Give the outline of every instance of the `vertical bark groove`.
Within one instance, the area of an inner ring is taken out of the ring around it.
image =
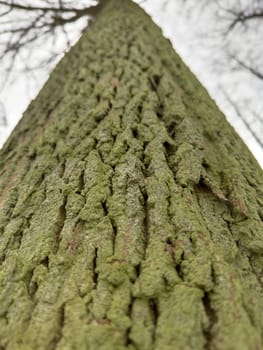
[[[205,344],[204,347],[205,350],[210,350],[212,349],[211,344],[211,340],[212,342],[213,335],[212,330],[213,332],[213,327],[216,323],[217,322],[217,318],[214,310],[212,309],[211,304],[210,297],[208,292],[205,292],[203,299],[202,299],[206,315],[207,315],[208,321],[209,321],[206,329],[204,329]]]

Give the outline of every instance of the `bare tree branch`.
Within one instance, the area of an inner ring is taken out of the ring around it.
[[[0,5],[1,5],[5,6],[10,8],[9,9],[13,10],[13,9],[26,11],[28,12],[32,11],[34,12],[38,11],[45,12],[56,12],[60,13],[71,12],[79,13],[81,17],[83,14],[87,14],[92,7],[97,7],[97,5],[89,7],[79,8],[69,8],[65,6],[63,6],[63,2],[61,0],[60,2],[61,6],[59,7],[50,7],[42,6],[44,7],[37,6],[23,5],[17,2],[13,2],[13,1],[9,3],[5,1],[0,1]]]
[[[31,1],[30,4],[26,1],[13,0],[5,1],[0,0],[0,35],[1,39],[0,46],[0,59],[5,61],[1,69],[5,68],[5,72],[1,78],[4,85],[8,80],[8,78],[16,66],[16,58],[23,51],[33,52],[35,47],[40,43],[44,44],[44,40],[48,41],[58,35],[58,31],[63,34],[64,46],[65,49],[70,47],[76,36],[80,35],[86,24],[82,24],[82,26],[77,26],[78,29],[74,38],[70,35],[71,33],[68,29],[69,24],[77,22],[81,19],[85,19],[85,23],[96,15],[108,0],[92,1],[86,2],[84,6],[78,1],[64,1],[66,0],[43,1],[44,5],[40,7],[40,2],[35,0]],[[55,54],[51,52],[45,42],[47,49],[44,56],[39,58],[39,67],[43,67],[44,64],[50,64],[62,53],[60,48]],[[27,63],[20,71],[28,71],[36,68],[36,64],[30,68],[30,63]]]
[[[228,29],[230,31],[234,29],[238,24],[244,25],[245,24],[249,21],[257,19],[262,19],[263,17],[263,10],[253,12],[249,13],[246,13],[242,11],[241,12],[230,10],[227,11],[232,15],[232,21],[229,26]]]
[[[263,143],[262,141],[255,132],[252,128],[250,124],[247,120],[246,118],[241,112],[239,108],[235,102],[234,102],[226,91],[226,90],[221,87],[221,91],[222,91],[225,97],[228,102],[232,107],[234,110],[236,114],[242,121],[253,137],[257,142],[262,149],[263,149]]]
[[[7,126],[7,121],[5,108],[3,103],[0,100],[0,126],[4,127]]]
[[[238,64],[239,66],[243,68],[249,72],[253,75],[261,80],[263,80],[263,74],[258,70],[254,67],[250,65],[236,57],[237,56],[232,55],[231,58],[235,60]]]

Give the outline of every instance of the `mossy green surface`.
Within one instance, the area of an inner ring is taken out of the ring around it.
[[[36,99],[30,106],[0,153],[0,261],[0,348],[8,350],[126,350],[263,350],[263,174],[255,160],[201,85],[173,50],[169,42],[146,14],[129,0],[111,0],[82,37],[58,65]]]

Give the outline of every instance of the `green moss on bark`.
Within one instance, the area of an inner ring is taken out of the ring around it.
[[[204,89],[177,55],[151,19],[131,1],[115,0],[108,3],[79,41],[58,65],[36,99],[30,106],[0,153],[0,204],[1,208],[0,273],[0,347],[9,350],[23,349],[158,350],[180,349],[253,350],[262,348],[263,315],[263,250],[262,207],[263,177],[259,166]]]

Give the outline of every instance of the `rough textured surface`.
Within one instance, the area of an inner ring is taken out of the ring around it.
[[[23,118],[0,153],[0,230],[1,234],[0,247],[1,270],[0,275],[0,350],[65,350],[69,349],[110,350],[199,350],[263,350],[263,234],[262,230],[263,176],[258,165],[206,92],[145,13],[129,1],[115,0],[108,4],[76,45],[59,64],[35,101],[31,103]]]

